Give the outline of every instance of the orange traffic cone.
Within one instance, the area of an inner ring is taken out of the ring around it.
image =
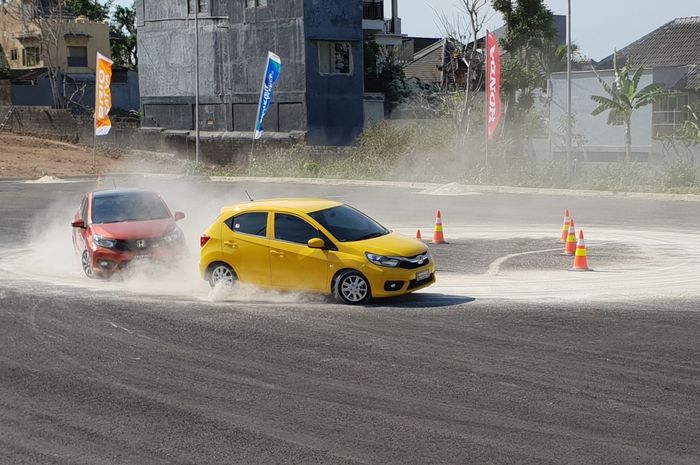
[[[565,245],[564,254],[569,255],[574,255],[576,251],[576,239],[574,219],[570,218],[569,228],[568,231],[567,240]]]
[[[442,244],[446,243],[443,232],[442,220],[441,216],[441,212],[442,211],[438,210],[436,220],[432,241],[432,243],[437,244]]]
[[[574,261],[572,269],[578,271],[590,271],[592,270],[588,267],[587,254],[584,237],[583,230],[579,230],[579,236],[576,248]]]
[[[563,224],[561,232],[561,237],[560,242],[564,243],[564,241],[565,243],[567,238],[569,227],[570,217],[570,213],[569,208],[565,209]]]
[[[419,228],[416,233],[416,239],[420,241],[422,241],[422,236],[421,231]]]

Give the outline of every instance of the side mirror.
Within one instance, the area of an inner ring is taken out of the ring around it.
[[[307,243],[308,247],[314,249],[325,249],[326,245],[324,240],[320,238],[311,238]]]
[[[177,221],[181,220],[185,218],[185,214],[183,212],[177,211],[174,215],[174,220]]]
[[[83,219],[78,219],[71,222],[71,226],[74,228],[80,228],[85,229],[85,223]]]

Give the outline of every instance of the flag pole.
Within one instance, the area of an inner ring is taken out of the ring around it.
[[[195,35],[194,33],[195,43],[195,162],[199,164],[200,146],[199,107],[200,88],[199,63],[199,30],[198,23],[199,1],[197,0],[194,8],[195,12],[194,21]]]

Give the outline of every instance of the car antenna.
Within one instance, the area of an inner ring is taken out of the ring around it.
[[[251,202],[254,202],[254,200],[250,195],[247,190],[244,190],[246,194]]]

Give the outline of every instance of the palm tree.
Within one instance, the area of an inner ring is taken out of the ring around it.
[[[596,73],[597,78],[608,96],[592,95],[591,99],[599,105],[590,113],[594,116],[608,110],[607,124],[611,125],[620,120],[625,124],[625,161],[629,162],[631,158],[631,119],[633,111],[654,102],[658,98],[676,93],[658,84],[651,84],[638,91],[639,84],[643,71],[642,66],[632,73],[630,61],[628,58],[623,68],[618,67],[616,52],[613,56],[614,80],[611,86]]]

